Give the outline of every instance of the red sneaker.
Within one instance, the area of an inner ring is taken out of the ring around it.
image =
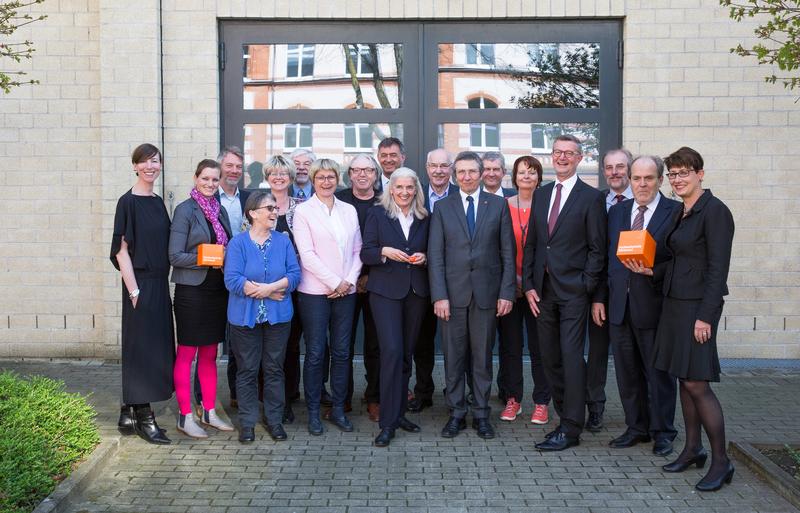
[[[500,415],[500,419],[504,421],[514,421],[521,412],[521,405],[513,398],[509,398],[506,404],[505,408]]]
[[[545,404],[535,404],[535,408],[532,414],[531,419],[531,423],[536,424],[548,424],[548,406]]]

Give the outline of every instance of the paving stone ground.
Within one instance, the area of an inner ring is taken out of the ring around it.
[[[173,512],[180,513],[333,512],[356,513],[444,512],[657,513],[690,511],[696,513],[798,512],[738,462],[733,484],[716,493],[698,494],[692,487],[705,471],[693,469],[674,476],[659,470],[666,460],[652,455],[649,443],[625,450],[611,450],[606,443],[625,429],[613,372],[610,364],[605,429],[599,434],[584,433],[580,446],[560,453],[538,453],[533,447],[554,424],[540,427],[529,423],[531,400],[524,402],[524,414],[513,424],[493,420],[498,436],[492,441],[481,440],[470,428],[451,441],[438,436],[448,414],[439,390],[433,408],[408,416],[422,426],[421,434],[399,433],[388,449],[378,449],[371,445],[378,426],[367,419],[365,405],[355,404],[351,415],[356,431],[344,434],[327,424],[324,436],[310,437],[305,428],[306,416],[302,400],[295,404],[296,423],[287,426],[289,441],[275,444],[260,425],[256,430],[257,442],[248,446],[239,445],[235,434],[212,433],[209,439],[200,442],[178,434],[173,426],[177,408],[173,401],[156,404],[161,426],[166,427],[174,444],[160,447],[149,445],[135,437],[125,438],[116,456],[108,463],[101,477],[93,481],[71,512]],[[800,371],[781,369],[738,370],[729,368],[715,388],[725,409],[728,439],[776,442],[800,440]],[[69,390],[88,394],[99,413],[97,420],[104,437],[118,436],[115,428],[119,390],[119,365],[90,362],[0,361],[0,369],[11,369],[22,374],[41,374],[64,380]],[[220,366],[220,403],[227,405],[227,386]],[[363,372],[358,372],[355,398],[364,393]],[[441,361],[436,366],[437,384],[444,381]],[[499,403],[493,402],[493,419],[499,414]],[[226,407],[227,414],[236,421],[236,411]],[[675,444],[678,451],[682,445],[682,432]],[[683,425],[679,413],[676,425]]]

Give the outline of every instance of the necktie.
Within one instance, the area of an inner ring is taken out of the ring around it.
[[[305,199],[305,194],[303,190],[304,189],[300,189],[298,193],[298,198],[303,199]]]
[[[563,185],[559,183],[560,184],[556,184],[556,193],[554,201],[549,215],[548,222],[548,235],[552,235],[552,233],[556,224],[559,213],[560,207],[561,197],[561,193]]]
[[[466,212],[466,220],[469,234],[471,239],[474,235],[475,229],[475,214],[474,199],[471,195],[467,197],[468,205]]]
[[[638,212],[635,217],[632,225],[631,230],[635,231],[638,230],[642,230],[644,226],[644,215],[647,210],[647,206],[638,206]]]
[[[617,204],[625,200],[625,196],[621,194],[617,194],[615,197],[615,204]]]

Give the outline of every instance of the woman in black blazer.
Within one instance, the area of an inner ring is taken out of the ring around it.
[[[676,211],[665,242],[673,257],[667,264],[664,282],[664,302],[654,350],[654,366],[678,378],[680,383],[680,396],[684,419],[686,439],[684,449],[675,461],[663,467],[666,472],[682,472],[693,464],[701,468],[708,457],[702,446],[701,425],[705,430],[711,446],[712,460],[708,474],[695,485],[699,491],[715,491],[731,481],[734,469],[726,453],[723,411],[709,383],[719,381],[720,367],[716,343],[717,329],[723,306],[723,297],[728,294],[726,282],[729,268],[734,230],[734,222],[730,210],[708,190],[701,188],[704,175],[702,156],[692,148],[682,147],[666,158],[667,176],[674,192],[683,199],[683,208]]]
[[[421,428],[404,417],[412,358],[421,323],[429,304],[429,288],[426,263],[429,218],[424,206],[423,193],[416,173],[409,169],[400,168],[392,173],[387,189],[376,206],[372,207],[367,215],[360,257],[363,263],[370,266],[369,278],[366,286],[377,330],[380,349],[380,432],[373,444],[378,447],[388,446],[398,427],[408,432],[418,432]]]

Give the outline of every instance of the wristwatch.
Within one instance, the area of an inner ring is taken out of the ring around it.
[[[140,289],[138,288],[137,288],[129,293],[129,298],[132,300],[137,297],[140,293]]]

